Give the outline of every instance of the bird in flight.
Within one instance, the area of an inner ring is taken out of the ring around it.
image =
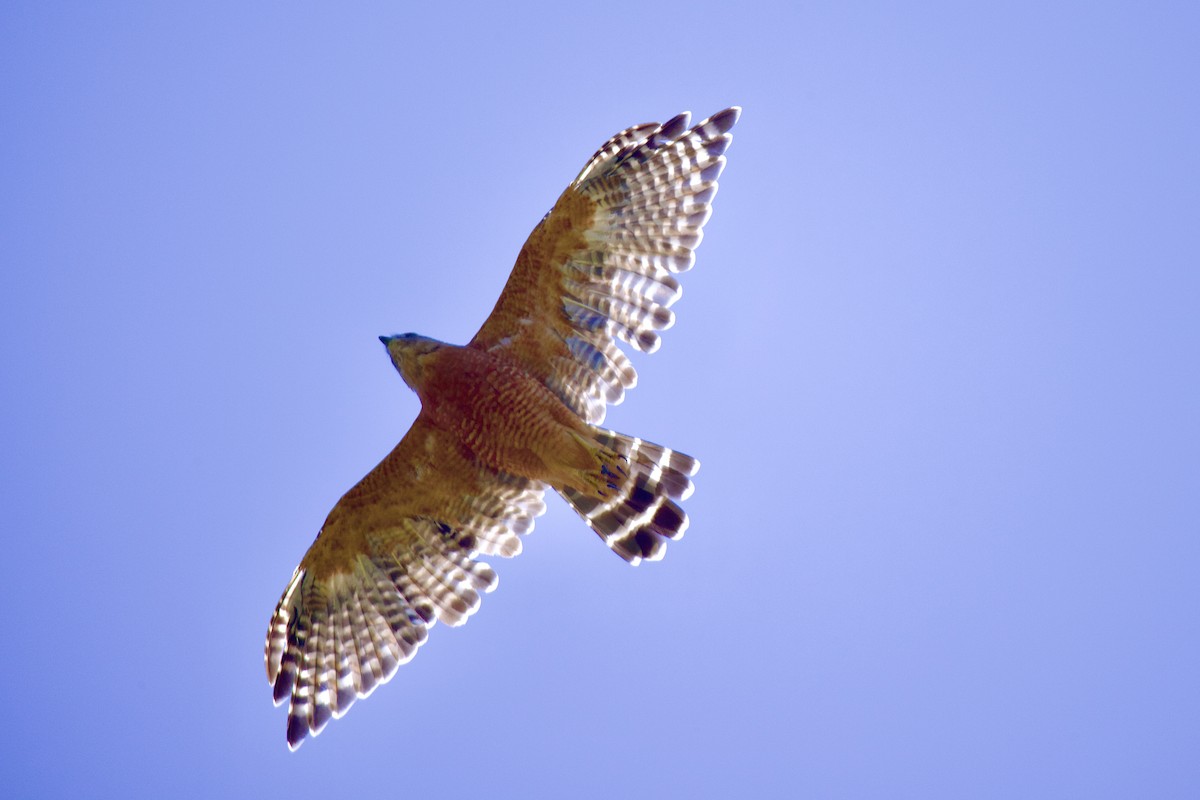
[[[692,268],[740,109],[732,106],[691,127],[689,114],[626,129],[603,144],[531,233],[491,314],[467,346],[456,346],[411,333],[380,338],[401,378],[420,397],[421,411],[400,443],[336,504],[288,583],[268,626],[264,661],[276,704],[288,702],[287,741],[292,750],[381,684],[414,655],[436,622],[461,626],[498,582],[493,569],[475,556],[515,557],[544,507],[543,494],[549,487],[558,492],[613,551],[631,564],[662,558],[667,541],[681,538],[689,522],[679,503],[691,494],[698,461],[668,448],[600,427],[608,404],[619,404],[637,376],[619,341],[641,352],[653,352],[675,319],[670,307],[682,294],[676,275]]]

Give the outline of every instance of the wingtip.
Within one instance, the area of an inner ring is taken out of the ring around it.
[[[722,134],[727,133],[739,121],[742,110],[740,106],[734,105],[716,113],[700,125],[710,127]]]
[[[310,731],[306,720],[297,715],[290,715],[288,720],[287,731],[287,744],[290,751],[295,752],[303,743]]]
[[[687,130],[690,123],[691,115],[691,111],[683,111],[661,125],[656,137],[656,141],[669,142],[677,138]]]

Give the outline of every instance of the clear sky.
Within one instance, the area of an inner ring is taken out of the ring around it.
[[[396,4],[57,4],[7,1],[0,12],[0,484],[3,501],[0,783],[8,797],[1160,797],[1200,796],[1200,14],[1191,3],[775,4]],[[659,563],[629,569],[555,496],[519,559],[494,562],[501,585],[463,629],[436,627],[418,657],[368,700],[291,754],[264,674],[262,644],[270,611],[331,505],[399,440],[419,409],[375,337],[408,330],[465,342],[491,308],[523,239],[596,147],[617,129],[690,109],[700,117],[734,103],[744,107],[707,234],[660,352],[635,361],[642,381],[606,423],[701,458],[688,535]]]

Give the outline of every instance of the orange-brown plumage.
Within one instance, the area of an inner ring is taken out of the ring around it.
[[[637,378],[618,341],[651,353],[674,318],[668,307],[680,296],[675,274],[691,267],[739,110],[726,109],[689,130],[687,116],[627,129],[601,147],[529,237],[491,314],[467,346],[455,346],[411,334],[383,338],[394,365],[421,400],[421,412],[401,442],[335,505],[281,598],[267,632],[266,667],[277,703],[288,700],[288,742],[293,748],[391,676],[398,665],[412,657],[434,623],[462,624],[496,583],[495,572],[476,555],[515,556],[544,506],[545,489],[558,491],[615,552],[633,564],[662,557],[667,541],[683,535],[688,519],[676,502],[690,495],[697,461],[661,446],[597,427],[608,403],[618,403]]]
[[[554,485],[563,482],[567,470],[585,469],[592,460],[579,438],[590,436],[586,424],[515,360],[475,348],[443,345],[427,357],[420,384],[412,386],[421,399],[429,424],[448,432],[478,460],[491,469]]]

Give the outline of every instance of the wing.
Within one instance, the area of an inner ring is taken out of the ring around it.
[[[616,341],[622,340],[642,352],[658,349],[661,332],[675,323],[669,307],[682,295],[675,274],[691,269],[711,207],[739,108],[731,107],[688,129],[689,115],[684,113],[663,124],[643,124],[619,133],[600,148],[525,242],[497,305],[469,345],[510,355],[535,375],[587,421],[596,425],[604,419],[607,403],[620,404],[626,390],[636,385],[636,372]]]
[[[521,551],[520,535],[532,531],[534,518],[544,511],[542,484],[485,469],[464,457],[447,435],[429,425],[422,414],[396,448],[334,506],[317,538],[297,568],[272,617],[266,640],[266,667],[276,703],[289,702],[287,733],[289,746],[294,750],[310,732],[316,736],[331,717],[340,717],[358,699],[391,678],[398,666],[411,658],[437,620],[459,626],[479,607],[480,593],[494,590],[498,578],[487,564],[473,560],[475,554],[513,556]]]

